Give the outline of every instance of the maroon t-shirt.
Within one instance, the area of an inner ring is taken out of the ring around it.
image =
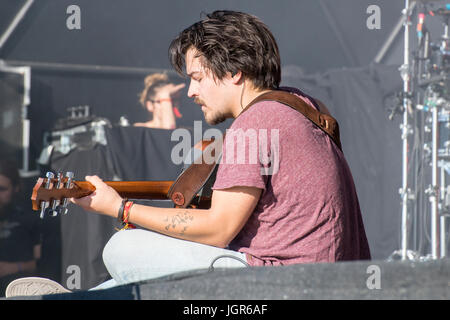
[[[230,249],[246,253],[249,264],[254,266],[271,265],[282,265],[298,263],[333,262],[343,260],[357,260],[370,259],[370,252],[364,228],[356,191],[351,173],[343,154],[326,134],[298,111],[275,101],[263,101],[254,105],[237,117],[227,131],[223,146],[222,158],[213,189],[225,189],[237,186],[250,186],[264,189],[254,211],[242,229],[229,245]],[[310,100],[299,91],[294,92],[314,108]]]

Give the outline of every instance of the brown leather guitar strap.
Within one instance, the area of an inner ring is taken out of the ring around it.
[[[245,109],[241,113],[241,114],[247,110],[256,103],[262,101],[276,101],[292,108],[298,111],[311,121],[331,137],[331,138],[342,152],[342,147],[340,139],[339,126],[337,121],[332,116],[319,111],[309,105],[302,99],[295,95],[285,91],[277,90],[273,90],[257,97],[247,105]]]
[[[215,176],[221,156],[222,148],[222,139],[218,139],[213,141],[201,141],[202,145],[200,146],[202,153],[200,161],[195,161],[180,174],[170,188],[168,194],[169,199],[173,201],[176,206],[185,208],[191,205],[193,201],[199,194],[203,197],[207,197],[211,196],[212,190],[211,191],[212,184],[215,180]],[[208,161],[205,161],[205,155],[210,155]],[[211,161],[213,157],[215,161]]]

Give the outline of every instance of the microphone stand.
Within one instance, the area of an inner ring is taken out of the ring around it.
[[[440,212],[435,218],[440,219],[435,222],[439,224],[433,226],[438,233],[435,235],[436,239],[435,240],[438,244],[435,245],[434,249],[436,254],[440,254],[440,258],[445,258],[447,255],[447,241],[446,237],[447,235],[446,220],[448,217],[448,213],[447,216],[444,212]],[[445,50],[447,54],[450,49],[448,46],[450,40],[449,35],[449,19],[448,15],[445,20],[444,29],[444,33],[442,46]],[[444,66],[446,67],[445,73],[449,72],[448,71],[448,66]],[[442,177],[445,178],[445,173],[442,173]]]
[[[409,144],[408,138],[413,132],[409,123],[409,114],[412,110],[411,103],[411,85],[410,62],[410,58],[409,54],[410,50],[410,45],[409,41],[410,35],[411,15],[410,2],[409,0],[405,0],[405,9],[403,10],[404,18],[404,64],[399,68],[403,82],[403,122],[400,126],[402,133],[402,186],[399,191],[401,198],[401,206],[402,210],[401,221],[401,259],[406,260],[411,256],[408,251],[409,225],[409,201],[414,197],[409,186],[408,175],[409,160],[408,156]]]

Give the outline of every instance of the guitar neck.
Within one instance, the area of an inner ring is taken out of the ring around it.
[[[122,197],[132,199],[138,199],[161,200],[168,199],[167,195],[170,188],[174,181],[105,181],[105,183],[116,191]],[[88,195],[95,191],[95,187],[88,181],[73,181],[76,186],[73,190],[73,198],[79,198]]]
[[[173,181],[106,181],[105,183],[119,193],[120,196],[124,198],[135,199],[162,200],[166,200],[168,199],[167,195],[169,190],[173,183]],[[90,183],[85,181],[84,183]]]
[[[163,200],[168,200],[168,192],[174,181],[105,181],[106,184],[118,192],[121,197],[132,199]],[[60,200],[66,198],[80,198],[89,195],[95,191],[95,187],[88,181],[73,181],[71,188],[57,188],[53,187],[48,190],[45,186],[46,179],[40,178],[33,190],[32,198],[33,210],[39,210],[39,201],[45,201]],[[51,184],[54,186],[57,180],[53,179]]]
[[[169,190],[173,183],[173,181],[107,181],[106,184],[118,192],[121,197],[125,198],[134,199],[164,200],[168,200],[167,195],[169,192]]]

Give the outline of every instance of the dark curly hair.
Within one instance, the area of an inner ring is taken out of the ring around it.
[[[173,40],[169,48],[169,58],[173,67],[179,74],[183,74],[186,52],[192,47],[197,50],[205,68],[213,73],[214,77],[220,80],[224,78],[228,72],[234,75],[240,71],[247,78],[251,80],[256,88],[263,89],[278,88],[281,80],[281,65],[279,51],[275,38],[266,25],[258,18],[252,15],[240,12],[230,11],[216,11],[206,15],[206,18],[194,24],[183,31]]]

